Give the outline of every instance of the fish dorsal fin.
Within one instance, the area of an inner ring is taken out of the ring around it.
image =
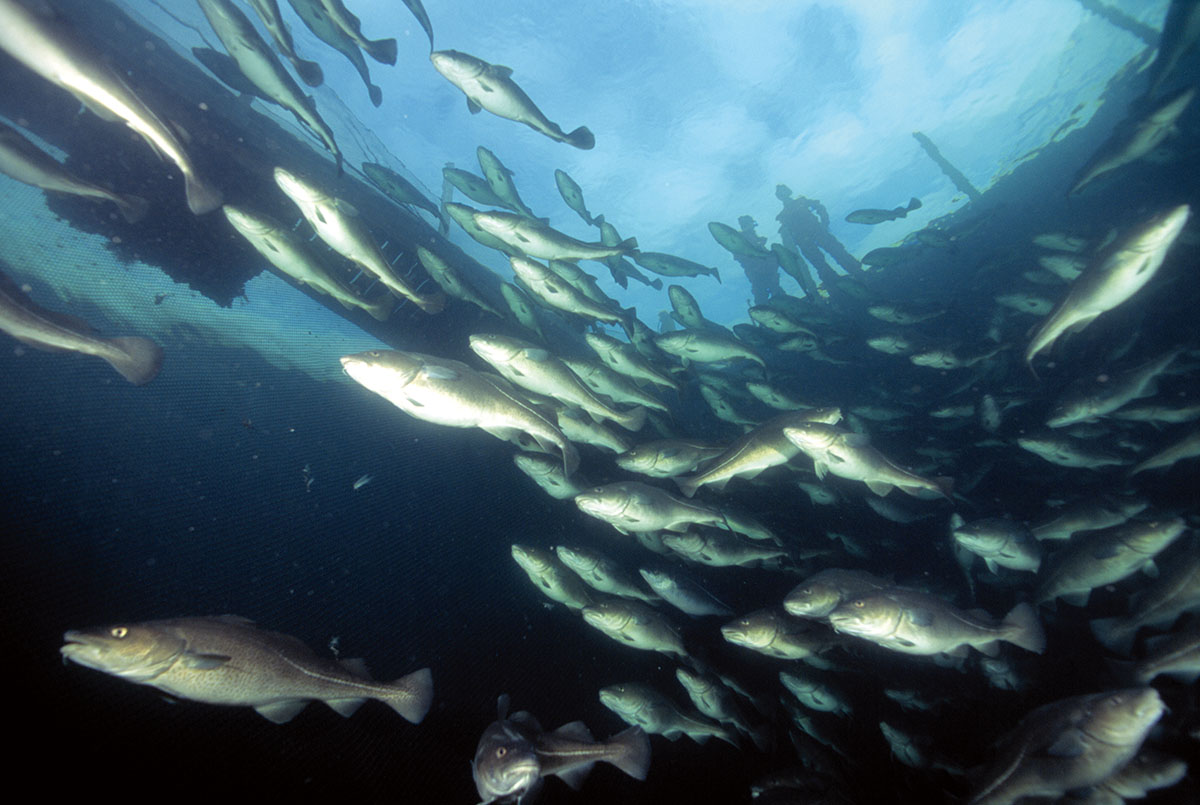
[[[525,350],[525,356],[530,360],[537,362],[546,362],[550,360],[552,356],[550,352],[543,348],[530,348]]]
[[[228,624],[242,626],[251,626],[255,625],[255,621],[241,616],[230,614],[223,614],[225,615],[215,616],[211,619],[213,620]]]
[[[339,664],[350,674],[360,679],[367,680],[373,680],[373,679],[363,658],[349,658],[339,660]]]
[[[512,74],[512,68],[502,65],[492,65],[490,72],[494,75],[501,78],[510,78]]]
[[[533,715],[527,711],[520,711],[511,715],[508,720],[516,724],[522,725],[530,728],[537,733],[542,733],[541,725]]]
[[[870,444],[870,438],[866,433],[846,432],[842,438],[845,445],[851,447],[864,447]]]
[[[568,739],[574,741],[592,743],[594,739],[590,731],[582,721],[576,721],[563,725],[550,734],[550,736]]]
[[[229,662],[232,658],[228,655],[204,653],[198,653],[187,651],[181,656],[181,661],[184,666],[192,670],[197,670],[204,671],[217,669]]]
[[[908,610],[907,609],[909,622],[918,627],[927,627],[931,626],[934,620],[934,615],[931,610],[923,608],[913,608]]]
[[[502,721],[506,719],[510,708],[510,698],[509,694],[505,693],[499,696],[497,702],[497,718]]]

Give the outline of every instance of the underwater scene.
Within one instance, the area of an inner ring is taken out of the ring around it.
[[[0,0],[0,461],[4,465],[1,592],[15,700],[13,772],[59,797],[219,802],[518,803],[1191,803],[1200,801],[1200,225],[1200,0],[304,0]]]

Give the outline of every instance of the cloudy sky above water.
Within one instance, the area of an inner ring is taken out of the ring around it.
[[[721,269],[723,286],[708,277],[684,280],[711,319],[726,322],[744,320],[749,288],[736,262],[711,239],[705,224],[716,219],[734,225],[741,214],[754,215],[761,234],[777,241],[775,185],[781,183],[828,206],[834,232],[856,255],[893,242],[965,202],[912,138],[912,131],[926,132],[952,162],[980,189],[1048,139],[1078,105],[1094,100],[1110,77],[1145,48],[1143,42],[1085,10],[1077,0],[830,0],[616,0],[600,3],[563,3],[556,0],[425,0],[439,49],[456,49],[513,69],[513,78],[564,131],[586,124],[596,135],[596,149],[582,152],[485,112],[469,115],[464,96],[431,67],[426,36],[400,0],[345,0],[369,38],[397,37],[401,48],[396,67],[368,61],[373,82],[383,88],[383,106],[372,107],[362,81],[344,57],[314,38],[281,0],[302,56],[322,62],[327,84],[313,93],[330,123],[343,103],[435,197],[445,162],[477,172],[476,145],[489,147],[512,171],[525,203],[559,229],[586,240],[598,237],[559,197],[552,174],[561,167],[582,186],[590,212],[604,216],[645,250],[670,252]],[[667,296],[635,284],[625,293],[607,280],[607,270],[598,263],[585,263],[625,305],[636,305],[643,320],[653,323]],[[922,198],[924,209],[899,221],[868,228],[842,221],[852,209],[904,205],[912,195]],[[198,35],[163,14],[151,0],[128,0],[127,4],[187,48],[200,43]],[[1111,4],[1156,29],[1161,25],[1167,0],[1122,0]],[[171,2],[171,9],[215,41],[197,7]],[[348,131],[338,139],[352,163],[363,157]],[[500,255],[472,250],[495,270],[508,271]]]

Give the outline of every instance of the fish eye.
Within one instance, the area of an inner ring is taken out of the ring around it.
[[[115,638],[122,639],[127,636],[128,632],[128,627],[118,626],[120,627],[115,627],[110,630],[110,634]]]
[[[381,353],[377,350],[369,351],[369,355],[374,358],[376,358],[380,357]]]
[[[861,600],[855,600],[852,605],[856,608],[862,609],[866,603],[860,599]]]
[[[507,747],[502,746],[496,749],[496,758],[502,758],[506,755],[508,750]]]

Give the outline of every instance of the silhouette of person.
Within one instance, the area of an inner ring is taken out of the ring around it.
[[[794,246],[813,267],[827,291],[832,292],[837,286],[838,273],[826,262],[822,251],[828,254],[849,274],[862,272],[862,266],[828,230],[829,217],[825,208],[819,201],[800,196],[793,199],[791,189],[780,183],[776,189],[776,195],[783,205],[783,210],[776,216],[780,223],[780,234],[784,244]]]
[[[743,268],[750,283],[755,305],[762,305],[767,303],[770,297],[782,293],[778,275],[779,268],[777,260],[773,254],[769,257],[763,257],[735,254],[735,259]],[[742,236],[749,244],[767,249],[767,240],[755,232],[757,224],[751,216],[744,215],[739,218]]]

